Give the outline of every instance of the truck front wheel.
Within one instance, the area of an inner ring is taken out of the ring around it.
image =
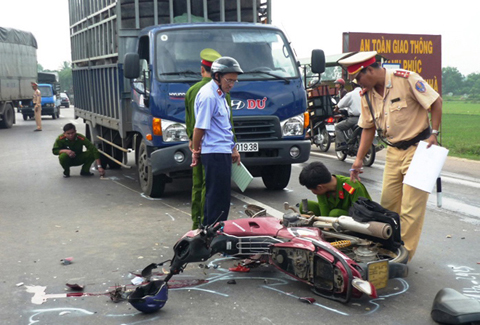
[[[13,119],[15,118],[14,113],[15,115],[13,107],[9,104],[6,104],[4,113],[3,118],[0,122],[0,127],[3,128],[11,128],[14,123],[15,120]]]
[[[291,165],[276,165],[272,166],[263,166],[261,173],[262,179],[267,189],[272,190],[281,190],[285,188],[288,184],[290,179],[291,171]]]
[[[164,192],[167,179],[166,175],[162,174],[158,175],[153,175],[151,166],[148,160],[147,147],[143,139],[138,150],[138,154],[137,165],[138,175],[141,187],[143,193],[151,197],[156,198],[161,197]]]

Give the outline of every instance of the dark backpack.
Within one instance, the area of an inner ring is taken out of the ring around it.
[[[358,237],[369,239],[382,244],[386,248],[390,250],[398,249],[403,243],[401,239],[400,217],[397,213],[384,208],[379,204],[368,199],[361,197],[352,205],[349,211],[349,215],[357,222],[363,222],[376,221],[390,224],[393,232],[392,236],[386,240],[366,235],[358,234]]]

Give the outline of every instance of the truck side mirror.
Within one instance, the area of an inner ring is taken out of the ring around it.
[[[311,62],[311,71],[314,73],[322,74],[321,73],[325,72],[325,55],[323,50],[318,49],[314,49],[313,51],[312,49]]]
[[[140,75],[140,62],[138,53],[126,53],[124,57],[124,76],[128,79],[135,79],[139,77]]]

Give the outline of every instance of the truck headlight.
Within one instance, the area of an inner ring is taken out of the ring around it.
[[[303,113],[301,114],[288,119],[281,122],[282,135],[285,137],[286,136],[302,136],[304,131],[304,115]]]
[[[163,141],[168,142],[175,142],[188,141],[188,136],[186,132],[186,128],[184,124],[176,122],[166,120],[162,119],[161,124],[162,127]]]

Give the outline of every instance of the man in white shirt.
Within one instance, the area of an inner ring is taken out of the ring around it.
[[[347,111],[348,117],[344,120],[340,122],[335,125],[336,145],[336,150],[339,151],[347,149],[345,134],[344,132],[356,125],[358,122],[361,110],[361,98],[360,93],[362,89],[358,85],[354,84],[355,88],[344,96],[337,105],[339,109],[343,109]]]

